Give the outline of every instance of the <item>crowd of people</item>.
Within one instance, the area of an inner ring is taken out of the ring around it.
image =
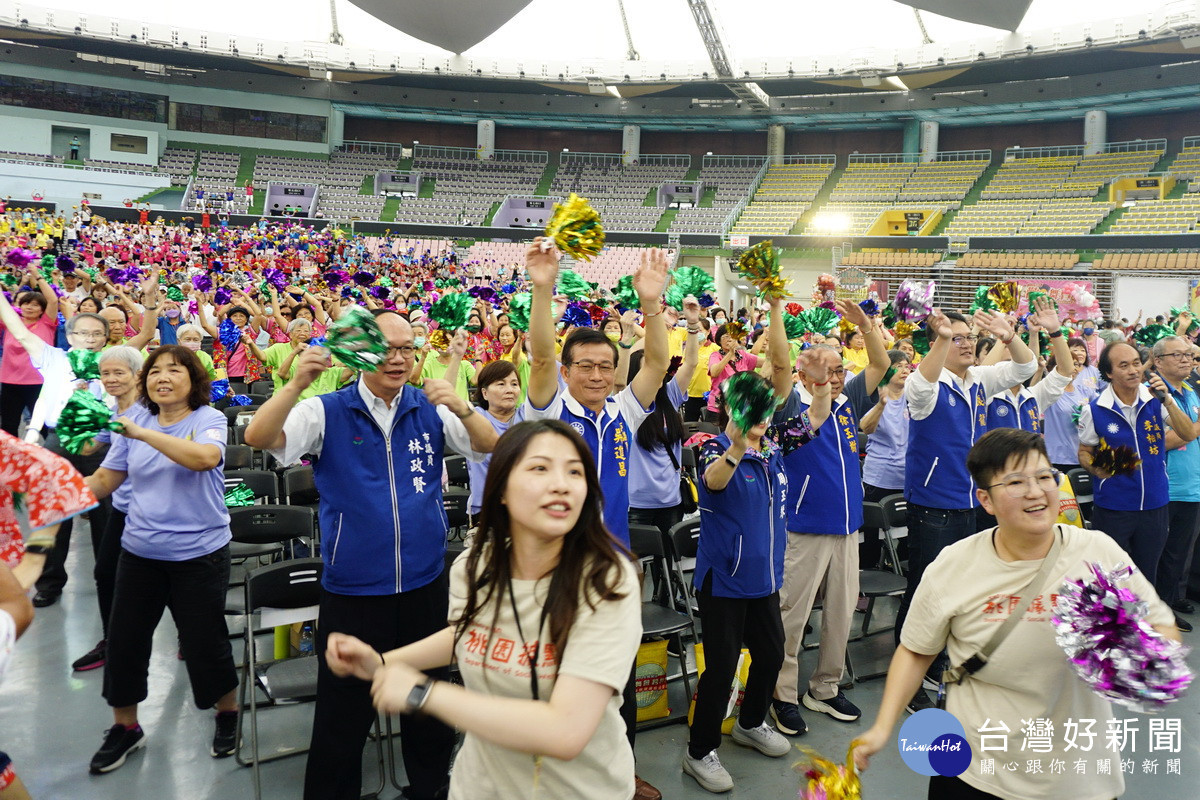
[[[320,671],[304,797],[359,797],[362,751],[377,710],[403,713],[400,735],[410,798],[533,797],[655,798],[661,794],[635,774],[635,654],[641,637],[639,576],[629,525],[652,525],[666,536],[685,514],[680,482],[685,448],[695,447],[700,529],[694,584],[706,649],[682,770],[713,793],[735,786],[717,753],[740,649],[749,648],[752,663],[731,740],[773,758],[787,755],[809,712],[854,724],[863,712],[840,687],[864,569],[888,557],[878,530],[864,530],[863,503],[901,492],[907,500],[906,585],[895,630],[897,649],[876,723],[863,734],[857,757],[864,768],[904,712],[934,707],[928,692],[983,645],[995,629],[976,613],[995,592],[1026,593],[1063,580],[1080,574],[1084,561],[1133,562],[1155,626],[1170,638],[1191,630],[1186,585],[1200,524],[1199,327],[1185,310],[1145,337],[1141,321],[1066,319],[1048,298],[1034,299],[1027,314],[933,309],[915,334],[868,305],[840,298],[828,330],[791,330],[780,297],[730,309],[710,297],[663,301],[671,279],[667,253],[647,249],[622,302],[599,286],[583,303],[560,294],[558,250],[537,238],[520,264],[465,263],[453,252],[417,252],[388,237],[263,220],[250,228],[101,220],[82,208],[68,217],[17,209],[0,216],[1,428],[62,456],[86,479],[101,641],[72,668],[104,671],[102,693],[114,720],[89,767],[94,774],[116,770],[147,741],[136,712],[146,695],[151,633],[166,608],[174,615],[196,707],[215,710],[212,757],[236,750],[237,684],[223,611],[231,560],[222,475],[229,422],[218,408],[246,395],[253,401],[244,440],[285,466],[310,460],[320,500],[322,595],[315,639]],[[991,667],[951,680],[947,705],[970,729],[1013,688],[1004,668],[1035,652],[1041,689],[1018,704],[1023,716],[1112,716],[1107,704],[1072,684],[1072,703],[1054,706],[1074,679],[1054,646],[1047,614],[1028,613]],[[388,348],[377,370],[357,372],[321,346],[330,327],[353,305],[369,309]],[[451,450],[469,460],[472,545],[447,570],[442,458]],[[966,774],[936,781],[936,798],[1066,796],[1057,777]],[[69,453],[55,430],[70,395],[82,388],[107,405],[122,428]],[[1092,529],[1056,524],[1065,472],[1082,467],[1095,478]],[[62,596],[72,523],[66,514],[45,554],[32,605],[45,608]],[[747,430],[735,422],[727,387],[756,380],[774,397],[774,412]],[[804,682],[798,662],[810,615],[821,601],[818,659]],[[432,310],[440,297],[471,294],[466,324],[449,330]],[[1102,453],[1122,446],[1140,457],[1134,470],[1111,471]],[[1111,798],[1122,791],[1120,770],[1077,797]],[[0,549],[16,567],[24,554],[20,535],[10,535]],[[467,737],[450,771],[456,728]]]

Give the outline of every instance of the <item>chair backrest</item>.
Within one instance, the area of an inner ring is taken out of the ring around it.
[[[226,446],[224,468],[226,471],[248,469],[252,468],[253,460],[253,449],[247,445],[235,444]]]
[[[451,488],[443,491],[443,507],[447,516],[449,528],[455,528],[467,525],[469,521],[468,507],[470,492],[461,488]]]
[[[716,424],[704,421],[698,423],[697,428],[698,432],[705,433],[709,433],[715,435],[719,435],[721,431]]]
[[[888,522],[887,515],[882,505],[879,502],[863,501],[863,528],[883,529],[889,527]]]
[[[235,541],[248,544],[266,544],[286,542],[294,538],[312,538],[314,530],[314,513],[312,509],[301,506],[270,504],[233,508],[229,509],[231,533]]]
[[[879,501],[879,505],[883,508],[886,522],[883,527],[888,528],[907,527],[907,501],[902,493],[898,493],[886,496]]]
[[[270,399],[270,395],[254,393],[253,392],[248,395],[252,401],[251,405],[257,407],[262,405]]]
[[[650,525],[632,524],[629,527],[631,549],[636,556],[640,558],[648,557],[665,558],[666,554],[661,531],[656,527]]]
[[[1075,468],[1067,471],[1067,477],[1078,502],[1091,502],[1093,499],[1093,484],[1091,474],[1082,468]]]
[[[694,474],[697,464],[696,451],[690,447],[684,447],[681,452],[681,467],[689,471]]]
[[[304,506],[313,505],[319,502],[319,495],[315,485],[315,481],[312,467],[308,465],[302,465],[286,469],[282,476],[282,494],[288,504]]]
[[[695,558],[697,554],[700,525],[699,518],[681,521],[670,529],[670,538],[674,546],[676,557],[681,558]]]
[[[452,486],[467,487],[469,480],[469,476],[466,458],[460,455],[447,455],[444,460],[448,479],[448,483]]]
[[[229,425],[233,426],[237,424],[237,418],[242,414],[253,414],[262,404],[248,404],[250,405],[230,406],[223,410]]]
[[[253,570],[246,576],[245,587],[247,611],[252,613],[260,608],[303,608],[319,604],[321,595],[320,582],[322,571],[322,562],[320,558],[302,558],[283,561]]]
[[[272,472],[263,470],[247,469],[239,469],[235,470],[226,470],[223,475],[226,492],[242,483],[249,487],[253,494],[255,499],[264,499],[273,504],[278,503],[279,499],[278,477]]]
[[[249,393],[252,395],[261,395],[269,397],[273,392],[274,385],[272,381],[268,380],[260,380],[254,382],[249,385]]]

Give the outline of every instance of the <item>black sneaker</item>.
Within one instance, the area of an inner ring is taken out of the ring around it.
[[[61,596],[61,592],[49,592],[37,591],[32,600],[32,605],[36,608],[45,608],[51,606],[57,602]]]
[[[770,712],[779,732],[791,736],[797,736],[805,734],[808,729],[797,705],[793,703],[778,701],[772,701]]]
[[[1171,608],[1177,612],[1187,614],[1192,614],[1196,612],[1196,606],[1188,600],[1184,599],[1176,602],[1171,605]]]
[[[850,722],[858,720],[861,716],[861,710],[850,701],[839,688],[837,695],[827,700],[819,700],[813,697],[810,693],[806,692],[802,698],[802,702],[805,707],[811,710],[826,714],[839,721]]]
[[[215,730],[210,754],[215,758],[224,758],[233,755],[236,746],[238,711],[223,711],[216,714],[215,723]]]
[[[909,713],[916,713],[919,711],[936,707],[935,702],[923,688],[919,688],[907,705],[906,708]]]
[[[103,774],[115,770],[124,764],[129,754],[145,746],[146,736],[140,725],[129,727],[115,723],[106,733],[104,743],[91,759],[89,770],[92,774]]]
[[[926,672],[922,682],[922,688],[931,692],[937,692],[940,688],[943,672],[950,668],[948,659],[943,656],[939,655],[930,666]]]
[[[1175,623],[1177,628],[1182,632],[1193,632],[1193,626],[1190,622],[1176,614],[1175,617]]]
[[[75,671],[90,671],[104,666],[106,662],[106,641],[102,639],[94,648],[72,663],[72,669]]]

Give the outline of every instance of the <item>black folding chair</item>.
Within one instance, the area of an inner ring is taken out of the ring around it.
[[[1067,472],[1067,477],[1074,493],[1080,510],[1080,514],[1084,522],[1083,527],[1090,527],[1089,523],[1092,515],[1094,496],[1092,475],[1080,467],[1072,469]]]
[[[466,458],[461,455],[448,455],[444,459],[444,463],[447,471],[448,485],[456,487],[469,488],[469,475]]]
[[[241,444],[227,444],[225,451],[224,471],[251,469],[253,468],[253,448],[247,445]]]

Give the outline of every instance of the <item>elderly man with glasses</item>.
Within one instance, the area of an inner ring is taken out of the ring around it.
[[[1200,526],[1200,440],[1193,440],[1167,452],[1167,462],[1169,498],[1167,539],[1159,561],[1155,585],[1159,596],[1177,612],[1194,613],[1194,606],[1186,600],[1186,583]],[[1193,348],[1185,338],[1170,336],[1157,341],[1152,349],[1153,368],[1162,379],[1175,403],[1192,420],[1195,433],[1200,434],[1200,398],[1189,378],[1194,363]],[[1191,632],[1193,625],[1176,615],[1176,624],[1183,632]]]

